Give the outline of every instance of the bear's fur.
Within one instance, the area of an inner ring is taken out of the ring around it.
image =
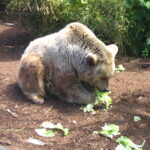
[[[46,37],[39,38],[31,42],[27,48],[22,56],[20,63],[18,77],[18,83],[23,92],[26,97],[35,103],[39,103],[40,104],[44,103],[45,89],[49,93],[53,93],[62,99],[66,101],[71,103],[86,104],[94,102],[95,100],[92,93],[93,89],[97,88],[102,91],[109,91],[109,78],[113,75],[115,67],[114,59],[117,53],[118,49],[116,45],[112,44],[107,46],[100,40],[96,37],[92,31],[82,24],[76,22],[68,25],[63,29],[56,33],[45,36]]]

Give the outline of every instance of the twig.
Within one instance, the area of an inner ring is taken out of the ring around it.
[[[16,113],[12,112],[10,109],[6,109],[6,111],[15,117],[18,117]]]
[[[52,106],[44,113],[46,114],[54,107]]]

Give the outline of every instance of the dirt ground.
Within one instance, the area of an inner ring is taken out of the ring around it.
[[[137,144],[141,144],[146,139],[144,150],[150,150],[150,60],[141,60],[143,59],[125,57],[116,59],[116,64],[123,64],[127,71],[120,73],[116,73],[111,80],[110,86],[112,92],[111,97],[113,100],[112,106],[108,112],[98,109],[95,115],[88,113],[83,113],[79,105],[71,105],[64,103],[53,96],[47,96],[45,104],[39,105],[34,104],[27,100],[22,94],[18,86],[16,81],[17,69],[21,55],[23,52],[29,41],[29,34],[24,30],[18,27],[15,21],[12,22],[16,24],[12,26],[6,25],[7,21],[0,20],[0,150],[2,146],[12,150],[84,150],[115,150],[116,145],[115,139],[111,140],[99,135],[93,135],[93,131],[101,128],[106,123],[113,123],[119,125],[121,134],[130,138]],[[38,128],[43,121],[50,121],[54,123],[61,123],[66,127],[71,129],[69,135],[63,136],[61,132],[56,132],[56,136],[51,138],[46,138],[38,136],[35,132],[34,129]],[[46,143],[46,146],[39,146],[27,143],[26,140],[31,137],[38,139]],[[142,120],[137,122],[132,121],[134,116],[140,116]],[[14,116],[8,112],[8,109],[17,114]],[[15,129],[22,129],[20,131]]]

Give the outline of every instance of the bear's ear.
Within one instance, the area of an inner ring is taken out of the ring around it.
[[[87,54],[86,58],[88,63],[90,64],[88,65],[96,65],[100,60],[98,56],[98,55],[92,53],[88,53],[90,54]]]
[[[107,49],[109,53],[110,53],[113,58],[115,58],[116,55],[118,51],[118,47],[114,44],[111,44],[107,46]]]

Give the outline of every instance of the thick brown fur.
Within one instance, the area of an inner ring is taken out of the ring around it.
[[[27,98],[32,100],[35,103],[43,104],[44,100],[43,98],[45,94],[44,89],[44,66],[40,58],[40,57],[35,54],[29,54],[28,56],[22,59],[21,64],[19,70],[18,76],[19,80],[18,81],[21,88]]]

